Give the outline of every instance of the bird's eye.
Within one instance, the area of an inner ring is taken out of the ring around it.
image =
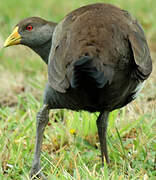
[[[27,27],[26,25],[26,30],[30,31],[34,28],[33,27],[32,25],[28,25]]]

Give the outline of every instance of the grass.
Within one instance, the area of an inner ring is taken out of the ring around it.
[[[108,137],[108,149],[111,162],[109,166],[105,165],[103,169],[101,166],[99,144],[96,125],[96,120],[98,113],[92,114],[85,112],[76,112],[64,110],[55,110],[50,112],[50,121],[45,131],[42,158],[42,162],[43,172],[47,175],[49,179],[90,180],[109,179],[116,180],[133,179],[131,180],[145,179],[154,180],[156,176],[156,161],[155,159],[156,145],[156,71],[154,67],[153,72],[144,89],[140,94],[137,100],[124,108],[112,112],[109,118]],[[35,136],[35,122],[36,114],[42,105],[42,93],[47,80],[47,68],[37,55],[27,48],[21,46],[4,49],[0,49],[0,180],[28,180],[33,157]],[[67,12],[86,4],[97,1],[93,0],[57,1],[55,0],[51,1],[45,0],[31,1],[10,0],[1,2],[0,7],[1,14],[0,19],[1,30],[0,31],[0,47],[2,47],[4,39],[9,35],[14,25],[21,19],[30,16],[39,16],[59,22]],[[154,8],[156,7],[156,2],[151,0],[129,0],[125,1],[121,0],[99,1],[100,2],[109,2],[128,10],[139,19],[145,30],[148,39],[153,60],[153,65],[155,68],[156,50],[156,24],[155,20],[156,12]],[[71,133],[72,129],[76,133]]]

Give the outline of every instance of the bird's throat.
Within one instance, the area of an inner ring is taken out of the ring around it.
[[[43,44],[39,46],[31,47],[30,48],[38,54],[47,65],[48,63],[49,55],[51,47],[51,43],[52,39],[49,39],[48,41]]]

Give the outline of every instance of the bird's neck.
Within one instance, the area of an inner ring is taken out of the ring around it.
[[[52,22],[48,22],[48,23],[50,27],[49,41],[48,39],[46,42],[39,46],[31,47],[30,48],[34,50],[42,59],[47,65],[48,63],[48,61],[51,48],[52,42],[52,36],[55,28],[57,24],[57,23]]]
[[[50,40],[43,44],[43,45],[35,47],[31,47],[31,49],[33,49],[42,59],[47,65],[48,63],[49,55],[51,47],[52,39],[50,39]]]

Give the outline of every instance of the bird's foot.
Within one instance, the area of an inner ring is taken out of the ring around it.
[[[37,165],[39,164],[34,164],[31,170],[30,175],[31,180],[39,179],[43,180],[47,180],[47,179],[44,174],[43,174],[41,170],[43,169],[39,168],[41,167]]]

